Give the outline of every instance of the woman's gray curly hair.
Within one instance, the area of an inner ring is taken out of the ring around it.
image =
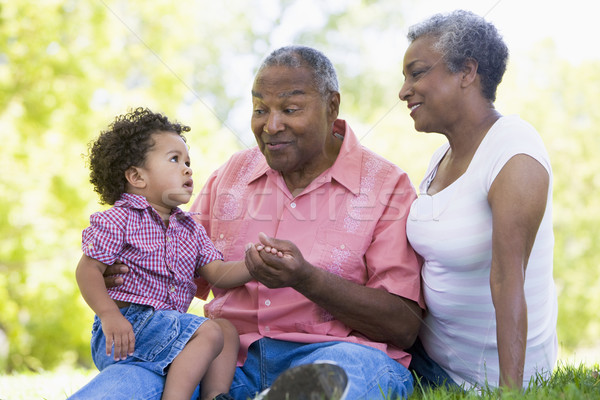
[[[339,92],[339,86],[336,72],[334,67],[330,60],[321,52],[311,47],[298,45],[290,45],[275,50],[264,60],[259,68],[258,72],[261,72],[264,68],[272,66],[279,66],[296,68],[308,66],[313,70],[313,77],[316,88],[321,95],[325,96],[331,92]]]
[[[471,12],[462,10],[457,10],[447,14],[437,14],[424,21],[409,28],[408,39],[412,42],[422,36],[429,36],[437,39],[434,48],[441,53],[446,64],[451,72],[457,72],[463,67],[466,60],[473,59],[478,62],[478,73],[481,79],[483,96],[493,102],[496,98],[496,91],[506,70],[509,52],[504,40],[494,25],[488,22],[483,18]]]

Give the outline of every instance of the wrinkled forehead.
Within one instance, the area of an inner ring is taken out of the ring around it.
[[[260,98],[268,94],[280,96],[287,96],[303,94],[311,94],[318,91],[314,75],[312,69],[305,66],[296,67],[282,66],[266,66],[259,71],[255,78],[252,89],[252,96]]]

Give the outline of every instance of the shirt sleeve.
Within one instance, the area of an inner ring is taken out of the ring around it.
[[[407,299],[417,302],[421,308],[425,308],[421,290],[420,274],[422,261],[409,243],[406,232],[406,223],[411,204],[416,198],[415,190],[407,175],[403,171],[393,185],[385,188],[383,193],[389,193],[383,213],[375,228],[372,241],[365,255],[369,276],[368,287],[379,288]]]
[[[198,224],[197,234],[197,238],[199,245],[200,250],[199,252],[196,271],[203,266],[213,261],[218,260],[223,260],[223,256],[221,252],[217,250],[215,246],[208,236],[203,226]]]
[[[114,219],[109,217],[107,212],[93,213],[90,219],[90,225],[83,231],[82,238],[82,250],[84,254],[101,262],[108,265],[114,264],[118,260],[118,256],[122,251],[124,247],[124,231],[122,227],[118,225]]]
[[[486,188],[488,192],[495,179],[500,172],[511,158],[519,154],[524,154],[533,158],[541,164],[551,176],[551,167],[548,154],[541,138],[535,128],[521,119],[514,116],[512,117],[504,117],[501,125],[487,144],[484,150],[488,156],[489,172],[486,178]]]

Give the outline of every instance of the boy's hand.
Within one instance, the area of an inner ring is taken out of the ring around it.
[[[101,318],[102,326],[106,341],[106,353],[109,357],[114,344],[114,361],[125,360],[129,356],[133,355],[135,344],[135,338],[131,324],[121,313],[117,312],[115,313],[109,313]]]
[[[260,252],[261,251],[275,255],[276,255],[280,258],[284,256],[282,251],[279,250],[269,245],[266,245],[262,243],[259,243],[255,245],[256,250]],[[259,235],[259,239],[263,242],[267,241],[268,237],[264,233],[260,232]]]

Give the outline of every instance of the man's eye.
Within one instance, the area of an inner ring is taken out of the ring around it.
[[[298,111],[298,109],[288,108],[284,110],[285,113],[290,114],[294,113],[294,112]]]
[[[254,112],[254,114],[259,115],[260,115],[264,114],[264,110],[260,109],[255,109]]]

